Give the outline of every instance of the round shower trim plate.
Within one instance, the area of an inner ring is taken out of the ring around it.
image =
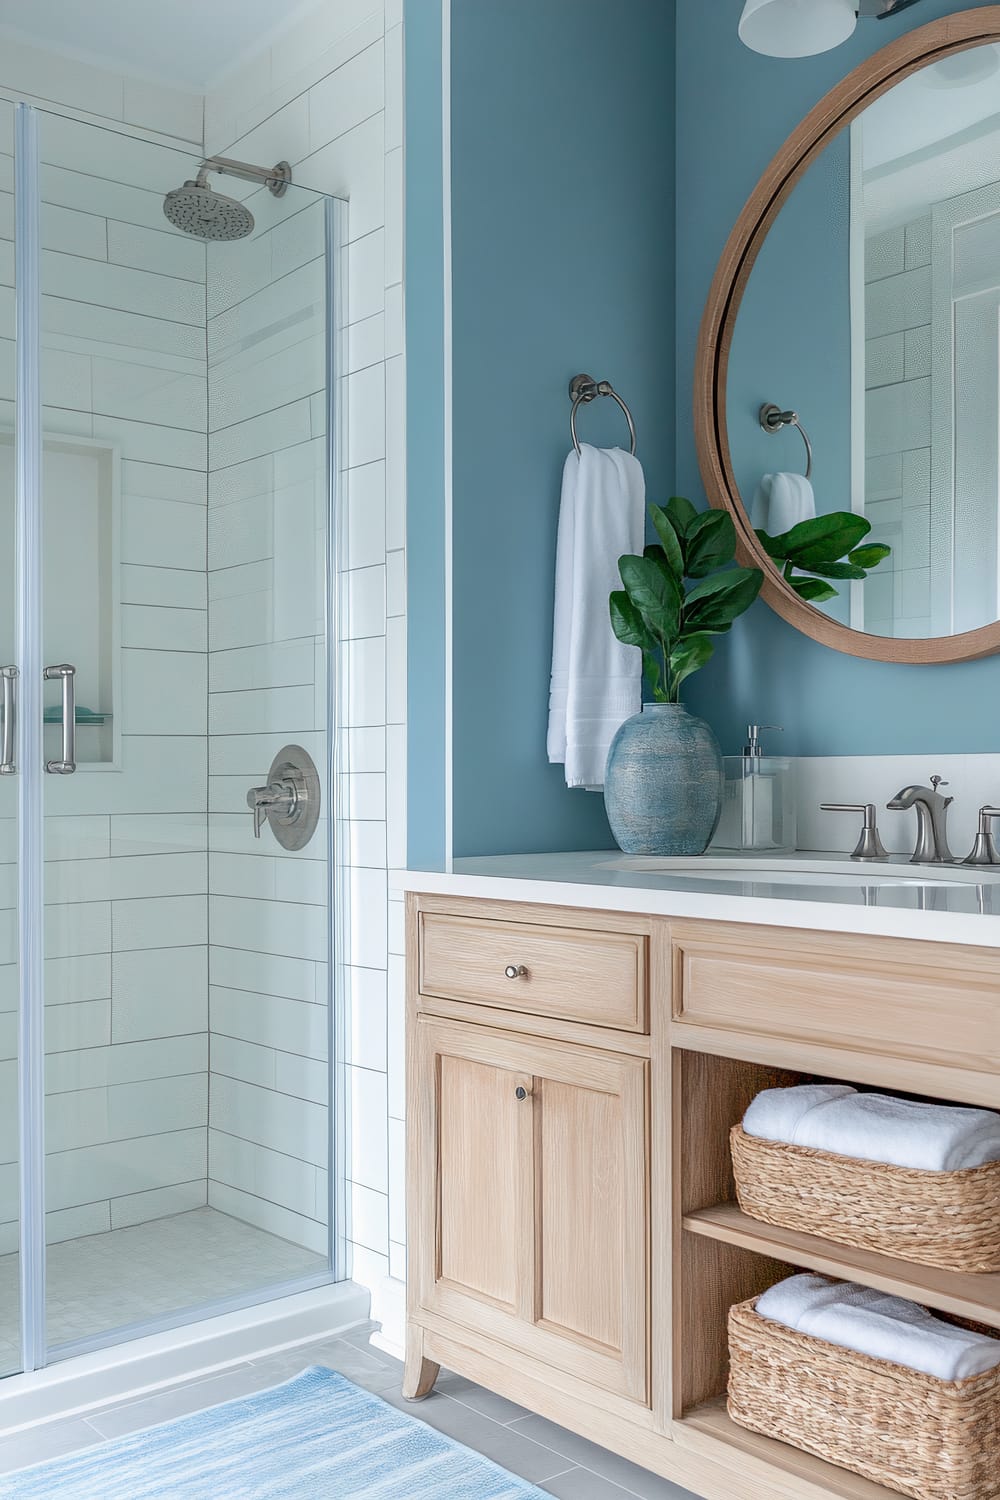
[[[296,793],[292,809],[286,813],[273,806],[267,808],[267,820],[276,839],[283,848],[292,851],[300,850],[310,841],[318,825],[321,806],[321,782],[315,762],[304,748],[296,744],[287,744],[279,751],[272,762],[268,774],[268,785],[282,782],[291,783]]]
[[[292,180],[292,168],[288,161],[283,160],[276,164],[267,182],[267,187],[274,196],[279,198],[283,196]]]

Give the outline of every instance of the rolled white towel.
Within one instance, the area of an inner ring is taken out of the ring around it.
[[[1000,1160],[1000,1116],[993,1111],[937,1104],[927,1104],[876,1093],[854,1093],[849,1096],[832,1100],[803,1114],[794,1127],[791,1143],[861,1159],[867,1159],[925,1171],[956,1171]]]
[[[853,1283],[830,1281],[822,1277],[804,1274],[786,1279],[764,1293],[755,1306],[759,1315],[834,1345],[920,1371],[945,1381],[962,1380],[1000,1366],[1000,1340],[946,1323],[918,1304]]]
[[[916,1102],[877,1093],[860,1093],[847,1085],[803,1085],[784,1089],[765,1090],[754,1099],[743,1117],[743,1127],[748,1135],[825,1151],[856,1159],[874,1161],[916,1170],[952,1171],[981,1166],[1000,1159],[1000,1114],[990,1110]]]
[[[831,1084],[827,1085],[805,1085],[764,1090],[753,1099],[743,1118],[743,1129],[749,1135],[789,1143],[793,1143],[795,1130],[804,1116],[818,1106],[856,1093],[852,1086]]]

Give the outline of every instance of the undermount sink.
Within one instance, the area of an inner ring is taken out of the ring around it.
[[[674,879],[743,884],[822,886],[936,887],[1000,882],[1000,865],[986,868],[955,865],[937,867],[912,865],[908,862],[874,861],[869,863],[851,862],[845,855],[817,856],[804,855],[770,856],[709,854],[694,858],[620,855],[607,861],[605,868],[638,873],[658,874]]]

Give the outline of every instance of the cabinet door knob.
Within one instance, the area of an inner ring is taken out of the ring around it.
[[[505,978],[512,980],[519,978],[527,977],[528,972],[525,966],[521,965],[508,965],[505,969]]]
[[[517,1100],[522,1101],[527,1097],[527,1090],[522,1086],[517,1086],[515,1090],[515,1096]]]

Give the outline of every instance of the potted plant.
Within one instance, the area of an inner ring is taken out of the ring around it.
[[[674,497],[662,508],[652,503],[648,510],[658,538],[641,556],[625,555],[618,562],[623,588],[610,593],[611,622],[617,639],[640,650],[651,701],[619,728],[610,748],[605,779],[605,800],[611,830],[625,853],[688,856],[704,853],[715,831],[721,808],[723,770],[720,748],[709,725],[688,713],[680,701],[680,688],[714,653],[716,637],[726,633],[758,596],[765,576],[759,568],[733,567],[737,537],[731,516],[723,510],[698,511],[686,498]],[[792,587],[811,603],[835,596],[832,580],[861,580],[890,553],[883,544],[860,545],[872,527],[864,518],[845,511],[805,521],[777,538],[757,532],[766,552]]]

